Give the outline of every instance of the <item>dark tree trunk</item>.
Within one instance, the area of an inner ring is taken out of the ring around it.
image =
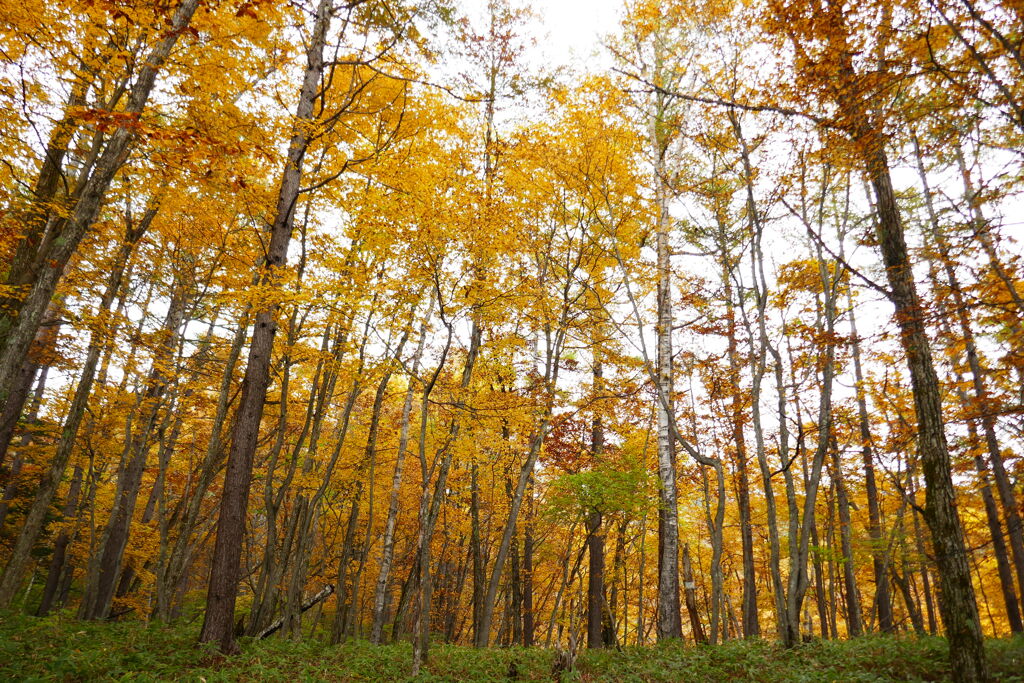
[[[602,515],[598,510],[592,510],[589,515],[587,521],[589,566],[587,597],[587,647],[592,648],[601,648],[605,646],[603,635],[602,613],[604,598],[604,539],[602,527]]]
[[[605,598],[605,542],[601,510],[594,509],[589,514],[587,521],[589,563],[587,598],[587,644],[589,648],[600,648],[605,646],[603,635],[603,617]],[[602,420],[599,414],[593,418],[591,434],[591,454],[595,467],[598,467],[603,455],[605,438]],[[596,350],[593,368],[594,391],[598,392],[602,390],[603,367]]]
[[[818,612],[819,624],[822,639],[828,639],[830,631],[829,608],[825,582],[825,573],[821,558],[820,545],[816,521],[812,520],[810,533],[812,553],[812,564],[814,571],[813,583],[815,595],[815,604]]]
[[[64,573],[67,549],[72,537],[70,530],[63,530],[55,541],[41,602],[36,612],[37,617],[47,616],[57,597],[60,581]],[[83,475],[82,467],[76,467],[73,476],[62,513],[63,519],[67,520],[75,516],[77,510]]]
[[[23,364],[15,379],[14,386],[0,416],[0,475],[3,475],[3,466],[14,434],[38,371],[40,367],[39,363],[30,358]],[[33,346],[37,349],[40,345],[39,334]],[[45,330],[42,324],[39,331]],[[0,516],[0,525],[2,525],[2,516]]]
[[[897,572],[895,567],[892,567],[891,571],[894,581],[900,589],[913,629],[917,635],[924,635],[924,626],[920,611],[916,604],[907,573],[901,576]]]
[[[474,461],[471,465],[471,541],[473,584],[472,602],[473,630],[473,640],[475,644],[481,638],[480,631],[483,619],[482,615],[484,599],[486,588],[486,566],[483,550],[480,515],[480,498],[478,464]]]
[[[914,142],[918,171],[925,195],[925,203],[930,221],[932,234],[941,257],[941,263],[952,297],[952,312],[947,302],[943,301],[943,307],[958,324],[961,340],[964,345],[974,395],[973,405],[964,391],[958,391],[968,413],[973,419],[980,419],[985,445],[1006,519],[1007,533],[1018,585],[1024,592],[1024,535],[1015,492],[1005,469],[991,408],[991,401],[984,379],[985,375],[968,311],[968,306],[954,266],[955,260],[935,210],[920,148],[915,135]],[[1011,630],[1016,633],[1024,630],[1012,581],[1003,579],[1004,570],[1000,568],[1000,575]],[[994,502],[990,510],[987,498],[985,504],[994,543],[993,549],[999,563],[1007,564],[1006,548]],[[975,452],[975,463],[982,480],[983,497],[991,498],[986,466],[980,454]],[[964,175],[965,191],[973,203],[974,197],[962,156],[958,152],[958,160]],[[996,263],[994,249],[987,244],[990,260]],[[982,443],[974,433],[971,444]],[[975,222],[981,222],[978,215]],[[931,275],[937,280],[935,272]]]
[[[737,504],[739,514],[742,557],[742,625],[744,637],[758,637],[760,633],[757,599],[757,589],[754,556],[753,531],[751,516],[746,443],[744,429],[746,418],[744,402],[740,388],[741,366],[738,349],[736,320],[732,279],[735,268],[730,256],[727,242],[724,232],[724,225],[720,225],[721,236],[719,248],[722,252],[727,317],[728,351],[731,392],[731,406],[732,438],[735,456],[734,460]]]
[[[925,311],[917,293],[886,155],[879,140],[867,157],[867,169],[875,195],[878,213],[877,234],[890,287],[890,297],[895,306],[895,315],[910,374],[917,421],[919,454],[926,485],[925,518],[931,532],[940,584],[939,604],[950,645],[950,656],[954,679],[958,681],[984,681],[989,678],[964,536],[957,508],[955,488],[952,481],[949,454],[943,426],[941,395],[925,325]]]
[[[23,432],[20,440],[20,447],[24,448],[32,442],[34,434],[32,427],[37,427],[39,422],[38,416],[48,375],[49,365],[43,365],[39,372],[29,413],[26,417],[26,425],[30,428]],[[0,529],[2,529],[8,513],[10,504],[18,493],[19,477],[24,460],[20,452],[15,455],[7,474],[6,481],[0,501]]]
[[[238,648],[234,641],[234,614],[240,576],[240,563],[253,461],[269,382],[269,372],[276,326],[277,304],[272,304],[257,313],[226,470],[210,577],[206,612],[200,642],[218,642],[223,653],[235,653]],[[313,134],[308,123],[315,119],[314,104],[320,93],[324,65],[323,54],[333,6],[332,0],[320,0],[307,55],[307,63],[296,112],[297,125],[289,145],[288,158],[282,177],[274,221],[270,228],[270,239],[260,284],[270,286],[276,279],[275,270],[285,267],[294,220],[294,210],[299,196],[303,160]]]
[[[1012,633],[1021,633],[1022,629],[1021,616],[1002,528],[997,507],[991,490],[988,467],[979,449],[973,447],[974,461],[979,480],[979,486],[986,514],[986,518],[992,540],[992,551],[996,559],[997,569],[1009,626]],[[977,428],[973,421],[967,422],[972,445],[979,442]]]
[[[928,632],[933,635],[938,632],[939,627],[931,584],[931,579],[928,560],[931,554],[926,551],[926,539],[921,527],[919,519],[920,515],[916,500],[916,492],[918,487],[916,475],[911,473],[908,493],[913,511],[913,534],[919,570],[921,577],[925,608],[928,622]]]
[[[219,389],[216,409],[211,428],[210,438],[192,490],[183,508],[177,527],[177,535],[170,549],[168,558],[157,571],[157,583],[155,617],[163,621],[169,621],[174,611],[175,596],[180,593],[180,588],[184,583],[185,573],[195,550],[193,534],[199,521],[206,493],[220,467],[223,456],[224,434],[224,425],[227,419],[230,401],[230,390],[233,383],[236,365],[246,338],[249,311],[247,306],[238,323],[225,364]]]
[[[688,544],[684,545],[682,558],[685,601],[690,621],[694,641],[699,644],[707,644],[708,639],[699,616],[696,585],[692,569]]]
[[[341,643],[345,638],[347,611],[351,606],[346,602],[348,595],[347,585],[349,572],[348,567],[351,560],[359,514],[360,503],[362,488],[361,484],[357,484],[357,488],[353,497],[338,565],[338,587],[336,605],[336,611],[330,641],[332,645]]]
[[[516,531],[512,537],[512,544],[510,548],[509,607],[510,635],[512,644],[521,644],[522,638],[522,598],[521,567],[519,547],[519,535]],[[511,495],[511,483],[509,480],[508,485],[509,492]]]
[[[527,485],[526,498],[526,508],[524,528],[523,567],[523,645],[530,648],[534,643],[535,622],[534,613],[533,564],[533,550],[534,546],[533,531],[534,501],[534,488],[532,475]]]
[[[966,413],[969,441],[966,448],[973,454],[975,467],[978,474],[979,486],[987,521],[1008,623],[1012,632],[1019,634],[1023,629],[1017,594],[998,509],[991,488],[989,468],[979,445],[983,443],[991,450],[993,445],[998,452],[998,446],[995,442],[994,425],[989,421],[985,439],[981,440],[976,419],[972,415],[972,400],[963,389],[963,378],[958,368],[954,375],[956,392]],[[955,337],[947,316],[940,321],[940,329],[950,344],[962,342],[966,348],[969,366],[973,376],[976,399],[984,397],[984,387],[980,372],[980,365],[972,331],[966,316],[965,303],[954,271],[948,261],[949,253],[943,249],[943,258],[946,264],[946,274],[950,281],[956,310],[950,311],[948,306],[940,302],[939,306],[949,315],[959,320],[963,336],[959,339]],[[931,205],[928,200],[934,230],[941,245],[944,241]],[[938,276],[934,264],[930,264],[929,272],[934,286],[939,287]]]
[[[52,128],[40,169],[32,194],[32,201],[20,217],[23,228],[23,236],[18,243],[10,263],[5,284],[9,287],[20,289],[31,286],[42,264],[41,251],[45,252],[44,242],[47,224],[52,220],[53,205],[61,186],[61,181],[65,176],[64,162],[69,146],[81,124],[77,109],[85,105],[91,84],[84,71],[77,74],[62,117]],[[0,329],[0,348],[4,345],[17,319],[7,311],[17,311],[23,303],[19,296],[1,296],[0,301]]]

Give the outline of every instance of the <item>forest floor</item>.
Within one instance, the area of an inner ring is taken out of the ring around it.
[[[332,647],[312,638],[298,643],[275,638],[258,642],[242,639],[242,654],[228,659],[196,643],[198,624],[170,627],[130,622],[97,624],[57,615],[41,619],[7,613],[0,615],[0,681],[186,680],[191,681],[403,681],[410,680],[411,648],[407,643],[378,647],[359,641]],[[580,652],[574,672],[562,675],[562,681],[831,681],[854,682],[881,681],[948,681],[947,646],[942,638],[886,637],[872,636],[846,641],[813,641],[788,651],[769,641],[732,641],[720,646],[690,646],[679,644]],[[432,646],[430,662],[417,681],[552,681],[553,650],[541,648],[491,648],[479,650],[468,647],[439,644]],[[988,641],[987,650],[994,680],[1024,682],[1024,638]]]

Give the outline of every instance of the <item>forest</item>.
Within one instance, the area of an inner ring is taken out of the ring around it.
[[[0,657],[8,679],[89,680],[102,676],[187,676],[149,658],[195,650],[216,676],[295,680],[296,672],[267,673],[264,660],[334,662],[303,676],[339,680],[473,678],[452,662],[489,661],[499,680],[786,680],[808,658],[832,659],[831,680],[1024,680],[1024,144],[1024,3],[1010,0],[621,0],[616,25],[583,60],[551,58],[537,8],[512,0],[21,0],[0,3],[0,615]],[[385,659],[401,658],[368,674],[342,668]]]

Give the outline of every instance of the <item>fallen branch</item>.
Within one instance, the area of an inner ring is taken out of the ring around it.
[[[304,602],[301,607],[299,612],[300,614],[310,609],[333,593],[335,589],[333,584],[328,584],[316,594]],[[281,617],[259,633],[256,637],[258,639],[263,639],[271,635],[280,629],[284,624],[287,615]]]

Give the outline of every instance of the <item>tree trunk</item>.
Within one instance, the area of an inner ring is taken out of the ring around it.
[[[855,637],[862,634],[860,603],[857,591],[852,539],[852,525],[850,513],[850,504],[843,475],[841,458],[834,434],[830,435],[833,464],[833,480],[835,484],[837,505],[840,524],[840,539],[843,559],[842,563],[847,613],[847,629],[849,637]]]
[[[781,639],[787,630],[787,618],[785,588],[781,572],[781,543],[778,530],[778,516],[774,490],[771,482],[772,472],[768,462],[760,404],[764,376],[767,370],[767,357],[770,346],[766,325],[768,293],[764,272],[762,242],[763,229],[753,190],[753,172],[749,159],[749,153],[738,115],[730,109],[729,117],[736,139],[740,145],[746,191],[747,222],[750,231],[752,288],[756,304],[757,334],[743,306],[743,297],[739,299],[751,346],[750,362],[752,379],[751,386],[751,418],[755,440],[755,449],[762,481],[766,512],[766,523],[769,539],[769,566],[774,596],[777,630]],[[789,457],[785,419],[780,424],[780,453],[783,458]],[[785,468],[788,464],[783,460],[782,464]]]
[[[362,482],[358,482],[354,493],[338,564],[338,587],[336,603],[336,612],[330,640],[330,644],[335,645],[343,642],[345,636],[346,612],[350,607],[346,604],[347,590],[348,566],[350,562],[355,539],[356,528],[359,516],[359,509],[362,491]]]
[[[85,77],[86,73],[83,69],[76,76],[61,120],[55,124],[51,130],[38,176],[33,190],[31,203],[20,217],[24,226],[23,236],[19,241],[8,270],[5,284],[16,291],[31,286],[42,263],[40,251],[46,251],[44,244],[47,226],[53,216],[53,204],[61,186],[61,181],[65,174],[64,163],[67,152],[81,121],[77,109],[85,106],[91,82]],[[19,296],[0,296],[0,347],[4,346],[8,336],[16,321],[16,317],[6,312],[19,310],[23,302]]]
[[[302,494],[298,494],[285,521],[286,530],[279,549],[278,517],[299,466],[299,455],[305,448],[307,463],[317,447],[318,425],[312,426],[312,436],[307,446],[306,439],[312,424],[323,417],[323,406],[334,387],[334,372],[324,372],[324,363],[321,359],[317,364],[307,402],[303,426],[291,453],[286,471],[278,486],[277,466],[284,448],[285,436],[288,431],[289,397],[292,362],[291,351],[298,337],[298,307],[294,307],[289,319],[286,340],[278,374],[280,378],[280,396],[274,442],[267,457],[265,480],[263,488],[264,498],[265,537],[263,555],[255,588],[246,633],[255,636],[266,627],[276,612],[282,578],[289,562],[297,555],[292,548],[297,545],[296,530],[306,501]],[[328,323],[322,338],[320,352],[327,356],[333,331]],[[301,283],[301,273],[297,273],[296,284]]]
[[[59,236],[53,242],[45,258],[48,267],[42,268],[31,284],[27,295],[16,313],[14,322],[6,323],[0,362],[0,403],[5,405],[12,392],[16,377],[26,358],[29,347],[36,334],[44,312],[48,306],[64,269],[86,233],[95,222],[114,176],[123,165],[136,138],[138,128],[134,125],[121,125],[112,134],[82,190]],[[173,14],[164,38],[152,49],[143,61],[123,113],[126,118],[134,121],[143,111],[156,82],[158,72],[174,46],[189,24],[200,0],[183,0]],[[0,587],[0,604],[4,604],[3,587]]]
[[[728,309],[728,346],[730,378],[734,387],[731,400],[733,439],[735,454],[734,466],[737,473],[736,495],[740,522],[743,585],[742,600],[742,631],[744,638],[760,637],[760,629],[757,600],[757,587],[754,556],[753,529],[751,517],[747,455],[744,431],[745,413],[739,388],[740,364],[737,348],[735,312],[732,302],[730,273],[726,276]]]
[[[22,435],[20,441],[20,448],[24,448],[31,444],[34,434],[32,429],[39,426],[39,410],[41,406],[49,370],[49,365],[42,365],[39,371],[31,405],[26,420],[26,426],[30,427]],[[8,513],[10,504],[18,493],[19,477],[24,460],[20,451],[15,457],[11,464],[3,491],[3,495],[0,499],[0,529],[2,529]]]
[[[524,527],[523,569],[523,645],[528,648],[534,644],[535,619],[534,615],[533,562],[533,555],[534,541],[533,534],[534,512],[534,480],[532,474],[527,484],[526,497],[526,509]]]
[[[972,400],[963,389],[963,378],[957,367],[954,374],[956,391],[966,414],[969,440],[967,450],[972,453],[979,481],[979,488],[985,511],[1007,617],[1012,632],[1017,633],[1023,630],[1018,600],[1013,576],[998,510],[990,485],[989,468],[978,445],[984,442],[991,454],[993,447],[998,454],[998,445],[995,438],[994,427],[990,420],[984,441],[979,437],[977,420],[972,417]],[[967,353],[968,363],[972,376],[976,402],[984,397],[985,391],[972,330],[966,316],[965,302],[955,273],[948,259],[948,250],[942,248],[944,244],[933,209],[930,209],[935,236],[939,239],[950,287],[953,293],[955,310],[940,302],[939,306],[946,316],[940,322],[940,329],[950,344],[963,342]],[[949,323],[949,318],[958,319],[962,337],[956,338]],[[938,277],[934,264],[930,264],[929,272],[934,288],[939,286]],[[918,155],[919,169],[923,166]]]
[[[519,545],[519,534],[514,529],[510,551],[510,564],[508,596],[508,610],[510,626],[509,632],[510,638],[510,644],[521,644],[522,632],[522,592]],[[510,478],[507,482],[507,491],[511,499],[512,492]]]
[[[1019,633],[1023,630],[1018,600],[998,512],[991,489],[988,468],[980,450],[973,445],[979,443],[979,434],[974,421],[969,421],[968,425],[970,441],[969,450],[973,451],[975,465],[979,480],[979,487],[985,509],[987,522],[992,542],[992,551],[996,559],[997,569],[1009,626],[1012,633]]]
[[[818,428],[816,447],[807,480],[796,557],[791,559],[791,572],[788,578],[787,603],[787,618],[784,642],[787,647],[793,647],[800,643],[799,622],[802,602],[808,585],[807,563],[809,556],[811,535],[814,530],[815,504],[825,457],[828,451],[832,430],[832,394],[835,363],[834,325],[836,314],[837,287],[822,256],[819,245],[817,258],[820,281],[823,291],[824,305],[818,327],[826,341],[824,364],[822,372],[817,424]]]
[[[657,407],[658,435],[659,509],[660,513],[659,536],[658,624],[657,631],[659,640],[682,637],[680,596],[679,591],[679,547],[675,444],[672,434],[673,399],[672,324],[671,273],[669,235],[671,218],[668,209],[668,190],[664,185],[664,143],[658,129],[666,124],[656,119],[656,114],[651,121],[651,142],[655,157],[656,192],[657,304],[657,347],[656,362],[659,399]]]
[[[1012,276],[1001,263],[996,247],[989,232],[989,227],[982,212],[979,196],[973,185],[970,172],[966,164],[960,139],[955,139],[954,150],[964,189],[964,197],[970,208],[971,221],[970,225],[973,235],[987,256],[990,266],[997,277],[1004,285],[1006,291],[1016,308],[1016,318],[1011,325],[1018,339],[1024,338],[1024,332],[1021,328],[1020,317],[1024,315],[1024,301]]]
[[[323,589],[313,596],[304,601],[300,606],[300,613],[304,613],[314,606],[319,604],[334,592],[334,588],[333,584],[327,584]],[[256,635],[256,639],[263,639],[268,637],[281,628],[285,624],[286,618],[282,617]]]
[[[858,414],[858,424],[868,509],[869,525],[868,529],[871,545],[873,573],[875,581],[875,591],[874,604],[877,611],[879,629],[886,634],[894,631],[891,594],[889,588],[885,534],[882,527],[881,508],[875,474],[872,439],[868,414],[861,358],[860,339],[857,332],[852,295],[852,289],[848,289],[848,297],[852,352]]]
[[[604,540],[602,528],[602,516],[599,511],[594,510],[589,513],[587,524],[589,565],[587,599],[587,647],[592,648],[604,648],[603,633],[602,613],[604,598]]]
[[[532,437],[526,461],[522,465],[511,503],[509,515],[492,570],[485,599],[478,647],[486,647],[488,642],[491,620],[504,563],[507,557],[519,512],[523,503],[527,482],[532,476],[534,467],[547,431],[553,405],[553,389],[557,376],[554,381],[548,381],[549,395],[545,406],[544,413]]]
[[[374,599],[373,617],[370,640],[375,644],[381,643],[388,594],[387,589],[394,556],[394,540],[399,508],[399,504],[404,464],[408,448],[412,407],[415,387],[426,340],[429,324],[433,311],[433,298],[420,326],[418,344],[412,360],[411,370],[402,410],[399,440],[383,538],[381,563],[377,578]]]
[[[429,397],[442,369],[451,345],[453,331],[451,323],[447,322],[447,339],[438,366],[424,390],[421,406],[421,422],[419,451],[422,479],[422,488],[419,511],[420,524],[417,542],[419,577],[419,608],[416,619],[413,646],[412,676],[417,676],[422,665],[429,657],[429,648],[432,598],[432,583],[430,569],[430,550],[435,525],[445,496],[447,480],[453,454],[453,444],[459,433],[460,425],[459,416],[453,417],[449,424],[448,435],[428,470],[426,454],[426,440],[428,420]],[[478,316],[474,314],[470,334],[470,343],[463,369],[457,402],[457,408],[463,408],[466,395],[470,387],[482,340],[482,330]],[[430,481],[435,470],[437,474],[433,494],[430,493]]]
[[[919,571],[921,575],[925,606],[928,622],[928,632],[933,635],[937,634],[939,626],[934,603],[928,561],[933,554],[926,551],[926,539],[919,522],[920,510],[916,500],[916,494],[918,486],[915,473],[910,472],[908,478],[908,503],[912,506],[913,535]]]
[[[968,312],[968,306],[956,272],[949,244],[936,214],[920,148],[914,137],[917,166],[924,193],[933,236],[940,253],[942,266],[953,298],[952,318],[957,321],[971,376],[974,399],[973,410],[965,395],[961,396],[969,413],[977,414],[981,422],[985,445],[1006,519],[1009,540],[1018,586],[1024,592],[1024,533],[1015,492],[1004,466],[1002,454],[996,434],[996,424],[990,408],[990,399],[984,379],[984,371]],[[958,159],[964,179],[965,192],[977,212],[981,211],[974,204],[974,196],[962,155],[958,149]],[[1014,632],[1024,630],[1018,609],[1012,607],[1007,602],[1008,619]],[[1014,592],[1011,580],[1008,593],[1004,584],[1004,594],[1008,599]],[[975,454],[976,465],[983,467],[984,463],[978,459],[981,455]],[[990,259],[995,259],[994,248],[990,246]],[[976,224],[982,221],[979,212],[975,217]],[[1000,527],[997,514],[995,528]],[[980,469],[978,474],[987,479]],[[949,306],[945,304],[944,309],[949,312]],[[1018,602],[1014,594],[1012,603]],[[1011,615],[1018,611],[1016,619]],[[993,529],[991,518],[988,525]],[[987,490],[987,480],[983,486]]]
[[[473,461],[471,465],[471,512],[471,537],[470,541],[472,556],[473,590],[472,597],[472,612],[473,642],[478,643],[481,637],[480,632],[483,619],[482,615],[486,585],[486,560],[484,553],[480,515],[479,463]]]
[[[235,653],[238,649],[234,641],[234,613],[240,575],[240,560],[254,454],[266,397],[276,324],[277,303],[272,303],[257,313],[226,470],[208,592],[207,604],[200,642],[218,642],[223,653]],[[279,192],[275,218],[270,230],[270,239],[260,285],[269,286],[276,280],[274,270],[285,267],[302,173],[302,163],[312,135],[310,124],[315,118],[314,105],[320,90],[324,64],[323,56],[333,5],[332,0],[320,0],[307,55],[307,64],[295,116],[297,124],[291,140]]]
[[[99,329],[91,333],[85,359],[72,401],[65,419],[52,461],[38,488],[0,580],[0,608],[8,607],[18,588],[31,550],[43,528],[50,505],[72,453],[87,406],[102,351],[109,343]],[[152,222],[157,210],[155,206],[149,209],[136,228],[128,230],[115,258],[97,309],[98,317],[107,314],[120,289],[129,258],[134,247]]]
[[[21,368],[15,380],[14,386],[0,416],[0,473],[3,469],[3,464],[5,460],[18,423],[38,372],[41,366],[40,362],[32,358],[32,352]],[[33,344],[33,351],[45,353],[46,342],[50,335],[51,329],[45,320],[41,325]],[[2,526],[2,514],[0,514],[0,526]]]
[[[157,571],[155,618],[165,622],[169,621],[174,610],[173,604],[185,573],[186,568],[195,549],[192,536],[200,517],[202,505],[205,495],[219,468],[223,455],[223,431],[230,403],[230,391],[234,378],[235,369],[247,336],[249,307],[245,308],[237,325],[221,379],[215,413],[211,426],[210,436],[194,488],[190,493],[179,523],[177,535],[166,560]]]
[[[708,639],[701,622],[698,610],[696,584],[691,565],[688,543],[683,549],[683,575],[685,595],[685,601],[691,625],[694,641],[699,644],[708,644]]]
[[[46,582],[40,604],[35,615],[42,617],[47,615],[52,607],[58,592],[59,583],[64,571],[67,549],[72,537],[70,530],[64,528],[55,541]],[[83,476],[82,468],[76,466],[62,512],[62,517],[65,523],[76,515]]]
[[[378,384],[371,410],[371,414],[363,460],[359,469],[360,473],[368,466],[369,489],[366,528],[362,548],[359,554],[359,563],[352,582],[351,608],[348,612],[349,617],[346,632],[351,635],[355,633],[358,621],[358,607],[361,579],[372,541],[372,532],[374,521],[375,487],[375,473],[377,450],[377,439],[382,408],[393,371],[393,366],[388,366]],[[404,333],[394,353],[394,363],[399,362],[405,345],[409,336],[408,328]],[[319,505],[319,497],[312,502]]]
[[[933,363],[925,325],[925,311],[917,293],[885,152],[879,140],[867,155],[867,169],[875,195],[879,219],[876,225],[878,239],[891,291],[890,298],[895,307],[895,315],[910,374],[918,426],[918,447],[926,486],[925,519],[931,531],[940,583],[939,603],[950,646],[950,655],[954,678],[958,681],[984,681],[989,678],[962,526],[957,509],[955,488],[952,481],[949,455],[943,424],[940,387]]]
[[[139,401],[140,418],[136,428],[130,436],[124,452],[124,469],[119,472],[113,510],[103,535],[103,542],[95,574],[91,573],[79,612],[79,617],[88,620],[101,620],[109,617],[116,587],[144,472],[150,443],[163,403],[164,396],[174,377],[166,373],[175,363],[178,335],[182,325],[186,303],[184,285],[177,283],[162,330],[164,340],[156,354],[146,382],[146,389]]]
[[[606,645],[603,638],[603,615],[605,599],[605,545],[604,533],[602,527],[602,512],[594,508],[589,514],[587,522],[589,564],[587,598],[587,647],[592,648],[600,648]],[[595,414],[592,425],[591,438],[591,455],[595,468],[601,461],[604,449],[604,430],[600,414]],[[595,393],[602,391],[603,368],[598,351],[594,350],[593,376]]]

